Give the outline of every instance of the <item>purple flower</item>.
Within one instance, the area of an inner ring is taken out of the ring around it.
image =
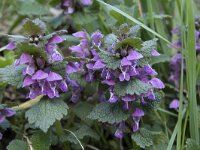
[[[157,73],[150,65],[146,65],[144,66],[142,71],[144,72],[141,72],[147,75],[157,75]]]
[[[134,50],[130,50],[132,51],[129,51],[129,55],[127,57],[128,60],[137,60],[143,58],[142,54],[141,54],[138,52]]]
[[[107,79],[109,80],[103,80],[102,82],[103,84],[107,84],[107,85],[111,86],[115,85],[115,81],[111,79]]]
[[[87,38],[87,33],[83,31],[78,31],[80,32],[73,33],[72,35],[78,38]]]
[[[126,80],[127,81],[131,80],[130,79],[130,74],[128,72],[128,68],[129,70],[128,66],[126,67],[121,67],[121,72],[122,72],[119,76],[119,80],[122,81]]]
[[[154,93],[151,89],[146,95],[147,96],[149,100],[155,100],[156,98]]]
[[[94,65],[93,68],[95,70],[104,68],[106,66],[101,60],[97,60]]]
[[[145,115],[144,114],[143,110],[142,110],[138,108],[137,107],[133,113],[132,114],[133,119],[134,118],[138,117],[140,118]]]
[[[30,90],[28,96],[30,99],[33,99],[42,94],[43,94],[42,91],[42,90],[38,83],[34,83],[30,88]]]
[[[52,53],[51,61],[52,63],[57,62],[59,62],[63,60],[63,56],[57,51],[55,50],[53,54]]]
[[[69,74],[74,73],[80,70],[80,64],[76,62],[72,63],[74,62],[69,62],[66,67],[66,73]]]
[[[180,108],[179,107],[179,100],[177,99],[175,99],[170,103],[169,108],[176,109]]]
[[[132,64],[125,56],[121,61],[121,66],[130,66]]]
[[[0,110],[0,123],[1,123],[7,118],[5,117],[10,117],[16,114],[17,113],[13,110],[9,108],[4,108]],[[2,139],[3,135],[4,134],[0,133],[0,141]]]
[[[31,62],[32,60],[32,56],[26,53],[24,53],[20,56],[19,61],[19,63],[22,64],[27,64]]]
[[[88,6],[92,4],[92,0],[81,0],[79,1],[83,4],[81,5]]]
[[[68,87],[66,82],[65,81],[61,81],[61,82],[58,86],[61,90],[63,92],[67,92],[68,91]]]
[[[125,105],[124,104],[124,109],[127,110],[129,109],[129,103],[136,100],[136,97],[133,95],[127,95],[122,97],[122,101],[124,101]]]
[[[23,82],[23,87],[26,87],[31,85],[36,82],[30,77],[32,76],[29,76],[25,77],[25,78]]]
[[[110,97],[108,101],[111,103],[113,103],[117,102],[118,98],[114,93],[113,90],[113,88],[110,88]]]
[[[139,130],[139,124],[140,118],[144,116],[144,112],[140,109],[138,108],[137,107],[133,113],[132,112],[132,117],[134,122],[133,125],[133,132],[135,132]]]
[[[154,78],[150,80],[149,83],[155,88],[159,89],[163,89],[165,86],[163,82],[159,79],[158,78]]]
[[[118,129],[114,132],[116,133],[114,134],[116,138],[121,139],[122,139],[124,135],[122,131]]]
[[[71,14],[75,11],[74,10],[73,6],[74,8],[73,4],[73,0],[62,0],[61,3],[61,8],[64,9],[64,14]]]
[[[5,109],[1,109],[0,112],[0,123],[2,123],[5,119],[6,117],[10,117],[16,114],[17,113],[13,110],[9,108],[3,108]]]
[[[178,89],[180,85],[180,78],[181,70],[181,66],[182,54],[178,53],[171,58],[170,66],[171,70],[171,74],[169,80],[173,82],[174,82],[175,85]]]
[[[46,79],[48,76],[48,74],[41,70],[38,70],[32,77],[33,80],[39,80]]]
[[[45,49],[47,53],[48,57],[48,59],[50,63],[59,62],[63,60],[63,57],[60,52],[58,52],[56,43],[57,44],[63,42],[64,40],[61,36],[55,35],[52,36],[54,37],[51,37],[45,45]]]
[[[156,50],[152,50],[151,53],[152,56],[160,56],[160,52],[159,54]]]
[[[36,67],[35,66],[34,64],[28,64],[30,65],[26,66],[25,70],[23,70],[23,75],[28,75],[32,76],[35,72]]]
[[[63,79],[60,75],[54,72],[50,72],[47,78],[47,81],[58,81]]]
[[[101,43],[101,38],[102,40],[103,36],[99,31],[97,31],[93,33],[91,37],[92,39],[92,44],[93,46],[100,47]],[[84,1],[85,0],[83,0],[83,1]],[[88,1],[89,0],[87,0],[87,1]]]
[[[59,44],[57,43],[62,43],[64,40],[61,36],[55,35],[54,36],[50,38],[48,42],[50,43]]]
[[[13,42],[11,42],[6,45],[6,49],[11,50],[16,49],[16,44]]]

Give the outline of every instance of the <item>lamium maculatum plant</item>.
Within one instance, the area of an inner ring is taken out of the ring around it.
[[[28,120],[28,124],[40,129],[46,133],[50,131],[53,135],[55,131],[50,128],[53,123],[58,136],[66,141],[70,136],[65,138],[59,121],[67,114],[69,106],[64,101],[63,97],[70,99],[69,105],[81,105],[87,101],[87,104],[97,102],[96,107],[88,109],[85,118],[92,120],[97,120],[103,124],[108,123],[116,128],[113,134],[117,138],[121,139],[126,134],[131,133],[133,140],[137,141],[137,132],[152,133],[141,127],[140,120],[161,101],[163,95],[161,91],[165,86],[163,82],[157,77],[158,73],[152,67],[150,63],[151,59],[160,55],[156,50],[157,39],[147,41],[143,41],[140,36],[140,26],[135,26],[131,27],[126,24],[121,25],[119,28],[114,29],[112,34],[104,35],[99,31],[94,32],[90,35],[85,31],[80,31],[72,34],[76,39],[80,41],[78,45],[72,45],[68,48],[68,56],[64,56],[59,46],[67,41],[65,30],[57,31],[50,34],[46,35],[46,26],[41,20],[37,19],[33,20],[27,19],[22,28],[23,35],[7,35],[10,39],[10,43],[2,48],[12,51],[16,54],[16,59],[13,65],[0,69],[0,76],[3,81],[19,88],[27,90],[26,98],[30,100],[21,105],[13,107],[14,110],[19,110],[29,108],[26,112],[25,115]],[[99,136],[88,126],[83,126],[92,132],[91,138],[99,139]],[[88,88],[93,85],[93,89],[88,93]],[[3,116],[12,116],[9,114],[2,113]]]

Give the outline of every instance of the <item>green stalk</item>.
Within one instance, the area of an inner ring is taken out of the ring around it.
[[[183,116],[182,112],[183,108],[183,82],[184,84],[183,80],[184,76],[183,74],[184,74],[183,70],[184,66],[184,62],[182,57],[181,64],[181,74],[180,83],[180,87],[179,102],[179,107],[178,122],[178,127],[177,140],[177,144],[176,146],[177,150],[180,150],[181,148],[181,142],[182,126],[182,122]]]
[[[187,108],[185,119],[183,128],[182,139],[182,143],[181,147],[182,149],[180,150],[184,150],[184,147],[185,135],[187,125],[189,114],[189,108]]]
[[[199,137],[198,118],[198,113],[196,95],[196,51],[195,47],[196,43],[195,32],[194,15],[193,8],[193,2],[192,0],[188,0],[186,1],[187,11],[187,17],[188,35],[187,42],[186,61],[186,66],[187,84],[188,93],[189,105],[189,114],[190,132],[191,138],[196,141],[196,144],[199,144]]]
[[[175,141],[176,136],[178,132],[178,122],[177,122],[171,137],[167,147],[167,150],[171,150]],[[184,108],[182,114],[184,115],[186,110]]]
[[[152,0],[147,0],[148,12],[150,23],[150,27],[154,30],[155,30],[154,23],[153,11],[152,4]]]
[[[40,101],[43,97],[43,95],[41,95],[33,99],[27,101],[17,106],[12,107],[11,109],[15,110],[15,111],[27,109],[31,107],[39,102],[40,102]]]
[[[60,138],[64,135],[64,130],[63,129],[60,121],[56,120],[55,124],[54,122],[54,128],[55,126],[57,136]],[[65,150],[69,149],[68,148],[68,147],[64,142],[62,145],[64,149]]]
[[[120,14],[131,21],[140,26],[146,30],[153,34],[164,41],[168,44],[170,44],[172,46],[174,45],[167,39],[150,28],[141,22],[134,18],[128,14],[117,8],[109,4],[104,2],[105,1],[100,0],[96,0],[96,1],[105,6],[109,9],[110,9]]]

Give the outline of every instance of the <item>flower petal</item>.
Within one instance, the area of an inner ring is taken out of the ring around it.
[[[155,88],[159,89],[163,89],[165,86],[163,82],[159,79],[158,78],[154,78],[150,80],[149,83]]]
[[[64,40],[61,36],[55,35],[54,36],[50,38],[48,42],[50,43],[54,43],[55,44],[63,42]]]
[[[4,116],[9,117],[10,117],[16,114],[17,113],[13,110],[9,108],[6,108],[1,111],[1,112]]]
[[[54,72],[50,72],[47,78],[47,81],[57,81],[62,80],[62,77],[58,74]]]
[[[132,50],[129,52],[129,55],[127,57],[128,60],[137,60],[143,58],[142,54],[136,51]]]
[[[132,64],[125,56],[121,61],[121,66],[130,66]]]
[[[32,77],[33,80],[39,80],[46,79],[48,76],[48,74],[41,70],[38,70]]]
[[[25,77],[25,78],[23,82],[23,87],[29,86],[35,82],[30,76],[29,76]]]
[[[151,52],[152,57],[153,56],[160,56],[160,53],[157,52],[159,51],[153,50]]]
[[[175,99],[170,103],[169,108],[175,109],[179,108],[179,100],[177,99]]]
[[[135,117],[140,117],[144,116],[144,111],[138,108],[137,107],[133,113],[132,114],[133,119]]]

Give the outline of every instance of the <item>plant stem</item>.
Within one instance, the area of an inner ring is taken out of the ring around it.
[[[188,106],[186,113],[184,124],[183,129],[182,137],[182,141],[181,150],[184,150],[184,147],[185,135],[187,125],[189,113],[189,108]]]
[[[64,130],[63,129],[60,121],[56,120],[56,122],[54,124],[55,130],[56,128],[56,133],[59,138],[60,139],[64,134]],[[69,149],[67,144],[65,143],[62,144],[62,145],[64,149],[64,150],[68,150]]]

